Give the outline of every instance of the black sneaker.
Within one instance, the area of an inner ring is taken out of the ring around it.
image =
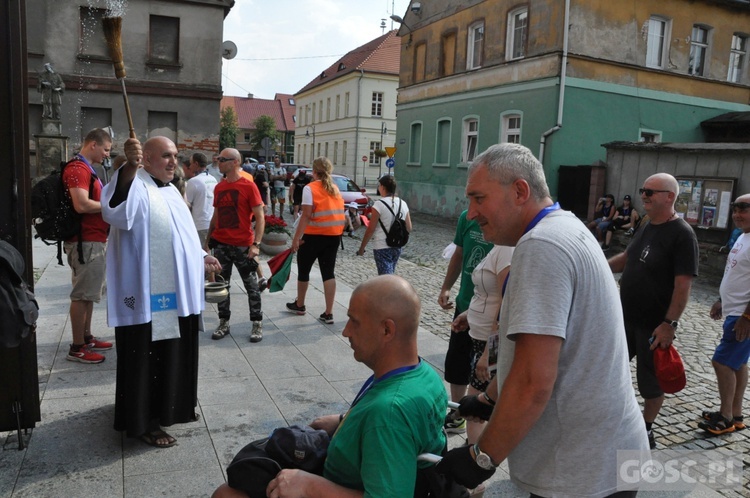
[[[647,433],[649,445],[650,449],[655,449],[656,447],[656,443],[655,438],[653,432],[653,430],[648,430]]]
[[[286,303],[286,307],[289,311],[298,315],[304,315],[306,312],[306,307],[304,306],[298,306],[297,303],[296,298],[295,301],[291,303]]]
[[[319,316],[319,320],[324,323],[328,324],[332,324],[334,323],[333,316],[334,315],[330,314],[323,313]]]

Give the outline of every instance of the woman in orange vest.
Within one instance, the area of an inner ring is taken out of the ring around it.
[[[286,304],[287,309],[294,314],[302,315],[306,314],[305,299],[309,283],[309,274],[314,262],[318,261],[323,282],[326,309],[319,317],[320,321],[329,324],[334,323],[332,312],[336,287],[334,272],[337,252],[345,225],[345,216],[344,201],[331,177],[333,166],[327,157],[319,157],[312,162],[313,181],[303,188],[300,219],[294,235],[291,248],[293,252],[297,252],[297,268],[298,272],[297,297],[294,302]]]

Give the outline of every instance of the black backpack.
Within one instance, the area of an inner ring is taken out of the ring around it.
[[[62,242],[78,235],[78,245],[79,263],[84,264],[83,257],[81,231],[81,223],[82,215],[76,212],[73,206],[69,191],[65,186],[62,178],[65,167],[78,159],[74,159],[68,162],[60,162],[60,171],[54,171],[34,185],[31,192],[31,203],[33,224],[36,232],[35,238],[39,238],[47,245],[57,245],[57,256],[58,264],[63,265],[62,258]],[[92,170],[89,188],[89,198],[92,198],[94,182],[97,177]]]
[[[15,247],[5,241],[0,241],[0,322],[3,326],[0,330],[0,348],[16,348],[35,328],[38,315],[38,305],[34,296],[23,279],[23,275],[25,264],[22,256]]]
[[[399,206],[398,211],[395,215],[391,207],[382,199],[379,201],[382,202],[391,213],[393,216],[393,220],[389,229],[386,229],[381,218],[379,222],[386,235],[386,244],[390,247],[403,247],[408,243],[409,237],[409,232],[406,226],[405,220],[400,217],[401,209],[401,204],[403,201],[399,200]]]

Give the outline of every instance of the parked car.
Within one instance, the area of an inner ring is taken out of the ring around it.
[[[304,168],[305,166],[304,165],[294,164],[282,163],[281,166],[282,166],[286,169],[287,173],[287,182],[291,181],[291,180],[294,176],[295,172],[300,168]]]
[[[360,187],[346,175],[332,174],[332,178],[335,184],[338,188],[346,205],[353,201],[359,205],[358,211],[363,214],[369,216],[373,202],[366,193],[365,189]],[[297,174],[305,174],[312,175],[312,170],[308,167],[304,166],[297,169]]]

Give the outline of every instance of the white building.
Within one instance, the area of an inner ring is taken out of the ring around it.
[[[310,165],[315,157],[326,156],[332,161],[336,173],[347,175],[362,187],[375,185],[378,177],[388,171],[385,164],[385,158],[379,158],[375,151],[395,146],[397,89],[399,82],[400,41],[393,30],[351,51],[323,71],[294,96],[297,110],[297,123],[295,135],[296,153],[296,162]]]

